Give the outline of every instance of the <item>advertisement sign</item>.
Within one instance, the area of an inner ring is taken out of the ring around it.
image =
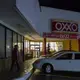
[[[64,39],[77,39],[78,34],[77,36],[77,34],[73,34],[63,33],[58,33],[54,32],[52,33],[43,33],[43,37],[49,38],[53,38]]]
[[[52,20],[52,25],[51,30],[52,32],[56,31],[63,32],[78,32],[78,24],[76,22],[64,21],[60,21]]]

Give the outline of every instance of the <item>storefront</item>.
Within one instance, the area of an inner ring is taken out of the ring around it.
[[[8,68],[9,69],[11,65],[11,62],[12,50],[14,46],[14,45],[18,45],[19,49],[19,53],[21,54],[23,61],[24,59],[24,48],[23,50],[24,46],[24,36],[23,36],[12,30],[8,28],[2,24],[0,24],[0,62],[4,64],[2,65],[1,63],[0,66],[1,64],[0,71],[5,69]]]
[[[56,41],[53,42],[49,41],[51,42],[47,42],[46,45],[46,50],[48,51],[49,48],[50,53],[56,52],[62,50],[63,50],[63,42],[59,41],[61,42],[54,42]]]
[[[78,35],[79,37],[78,28],[78,23],[76,22],[71,21],[67,20],[51,20],[51,32],[44,32],[43,34],[44,42],[43,40],[44,44],[44,54],[47,54],[47,48],[46,49],[47,46],[46,45],[48,42],[46,41],[49,41],[49,45],[48,49],[49,48],[50,48],[49,51],[50,49],[51,51],[51,46],[54,45],[52,48],[54,48],[54,49],[52,49],[56,51],[63,50],[70,50],[79,51],[79,47],[80,43],[79,45]],[[53,45],[53,43],[48,40],[52,39],[54,43]],[[54,47],[55,46],[56,46],[55,49]]]
[[[42,42],[38,42],[27,40],[25,40],[24,43],[24,50],[25,48],[24,52],[27,59],[30,57],[30,58],[34,58],[39,57],[42,53],[43,43]]]

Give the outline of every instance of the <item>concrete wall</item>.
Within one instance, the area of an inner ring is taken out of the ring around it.
[[[11,67],[11,58],[7,58],[5,59],[0,59],[0,72],[5,71],[9,71]]]
[[[42,34],[44,32],[50,32],[51,23],[50,20],[52,19],[56,19],[69,20],[75,21],[79,23],[79,30],[80,33],[80,25],[79,20],[80,22],[80,13],[76,12],[69,11],[65,10],[58,9],[46,7],[44,7],[42,5],[41,10],[40,20],[38,24],[40,24],[36,27],[38,27],[37,30]]]
[[[71,11],[64,10],[52,8],[46,7],[44,7],[42,5],[41,9],[40,20],[38,24],[40,25],[37,25],[37,29],[40,34],[42,35],[44,31],[45,32],[51,32],[51,19],[60,19],[65,20],[76,21],[78,23],[79,31],[80,33],[80,21],[79,23],[80,19],[80,13]],[[78,48],[79,44],[78,46],[78,40],[71,40],[71,48],[72,46],[71,50],[79,51],[79,46]],[[64,40],[63,43],[64,41],[64,45],[63,45],[65,50],[69,50],[70,47],[69,40]],[[74,43],[74,44],[73,45],[73,43]]]
[[[0,24],[1,24],[14,31],[22,35],[24,34],[21,33],[16,29],[12,26],[11,26],[3,21],[1,20],[0,19]]]
[[[80,25],[79,20],[80,22],[80,13],[71,11],[64,10],[53,8],[41,6],[41,11],[40,13],[40,9],[39,5],[38,0],[16,0],[16,5],[19,10],[30,23],[32,24],[33,28],[35,28],[37,32],[41,34],[42,36],[43,32],[50,32],[51,23],[50,22],[51,19],[55,19],[70,20],[75,21],[79,23],[79,24],[80,27]],[[79,30],[80,30],[80,28],[79,26]]]
[[[40,14],[40,12],[38,0],[16,0],[16,6],[23,15],[29,22],[29,24],[30,22],[32,26],[36,29],[37,26],[36,25],[38,22]]]

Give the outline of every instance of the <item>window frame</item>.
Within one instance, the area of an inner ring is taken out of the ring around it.
[[[6,35],[8,29],[9,30],[12,32],[12,42],[11,40],[12,43],[11,44],[13,49],[13,33],[17,33],[15,34],[19,35],[23,37],[22,41],[23,39],[22,45],[23,43],[23,54],[24,52],[24,36],[13,30],[4,25],[5,24],[0,23],[0,27],[1,26],[5,29],[4,36],[5,37],[4,40],[4,51],[5,49],[4,53],[4,57],[0,57],[0,59],[10,58],[8,56],[7,58],[6,51],[6,47],[7,43],[6,45],[7,33]],[[17,37],[17,44],[18,42],[18,35]]]
[[[5,26],[0,23],[0,28],[1,26],[4,30],[3,34],[4,32],[4,39],[3,43],[4,41],[3,49],[4,47],[4,52],[3,56],[0,56],[0,59],[2,59],[6,58],[6,44],[5,46],[6,42],[5,39],[6,41],[6,28],[4,27]]]
[[[7,58],[12,56],[7,56],[7,40],[8,36],[7,31],[10,31],[11,33],[11,37],[12,35],[11,40],[11,54],[12,52],[12,47],[13,49],[12,43],[13,35],[12,34],[12,30],[6,28],[6,51],[5,49],[6,56],[5,57]]]

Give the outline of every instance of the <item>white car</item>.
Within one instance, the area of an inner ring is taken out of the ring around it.
[[[80,52],[72,51],[60,51],[56,53],[53,55],[53,56],[39,59],[34,62],[33,64],[33,68],[42,70],[43,71],[47,73],[50,73],[54,71],[54,70],[63,71],[76,71],[76,72],[80,71]]]

